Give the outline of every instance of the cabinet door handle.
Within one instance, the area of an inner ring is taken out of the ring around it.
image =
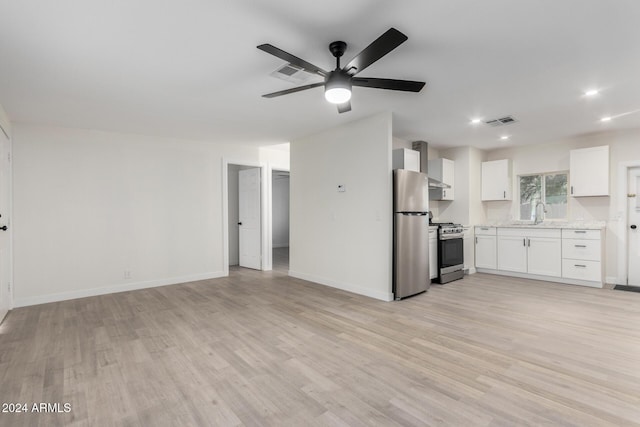
[[[574,233],[582,234],[586,234],[586,231],[584,230],[575,230]]]
[[[577,248],[586,248],[586,245],[573,245]]]
[[[574,192],[574,188],[575,187],[571,186],[571,194],[575,193]]]
[[[475,238],[475,242],[477,245],[478,241],[478,239],[476,236]]]
[[[443,190],[443,198],[446,198],[446,190]]]
[[[503,198],[506,199],[506,191],[503,191]]]
[[[526,238],[523,238],[523,246],[526,246]]]
[[[527,239],[527,246],[530,247],[530,244],[531,240],[529,239]]]
[[[574,264],[575,268],[576,267],[586,268],[586,265],[584,265]]]

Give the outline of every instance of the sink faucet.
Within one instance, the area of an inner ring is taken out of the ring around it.
[[[535,215],[534,224],[536,225],[541,223],[544,219],[544,214],[547,213],[546,206],[542,201],[541,201],[536,204],[535,209]],[[539,210],[538,208],[541,204],[543,208],[542,211],[542,215],[539,215]]]

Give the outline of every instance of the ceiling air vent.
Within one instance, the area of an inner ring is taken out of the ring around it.
[[[300,84],[304,83],[308,81],[311,75],[303,70],[303,69],[291,64],[285,64],[274,71],[270,75],[277,78],[293,83]]]
[[[517,122],[517,121],[514,117],[510,116],[506,116],[496,119],[491,120],[484,122],[488,125],[493,127],[502,126],[510,124]]]

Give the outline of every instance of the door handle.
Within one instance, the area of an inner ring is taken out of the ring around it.
[[[5,231],[9,228],[5,225],[1,227],[0,226],[0,230]]]
[[[237,225],[240,225],[238,226],[242,225],[242,222],[238,222]]]
[[[638,227],[634,224],[629,227],[634,230]]]

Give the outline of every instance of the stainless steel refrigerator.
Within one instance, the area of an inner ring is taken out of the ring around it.
[[[426,174],[408,170],[398,169],[393,171],[394,195],[394,239],[393,262],[393,291],[395,300],[411,296],[425,291],[430,287],[428,225],[429,197],[428,178]]]

